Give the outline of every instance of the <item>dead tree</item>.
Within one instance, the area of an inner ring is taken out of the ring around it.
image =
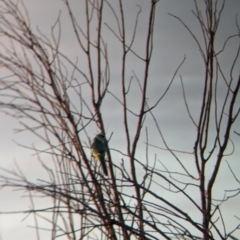
[[[239,39],[239,25],[236,21],[236,34],[228,37],[219,51],[215,46],[220,19],[226,3],[215,0],[204,2],[204,9],[200,8],[196,0],[193,13],[200,25],[203,39],[203,44],[180,17],[171,15],[179,20],[195,41],[202,57],[204,64],[202,100],[197,121],[193,116],[185,88],[184,75],[180,77],[187,114],[196,130],[195,139],[192,143],[192,153],[170,146],[156,114],[157,108],[164,99],[186,58],[180,62],[162,95],[151,105],[148,100],[148,89],[154,44],[156,8],[160,3],[156,0],[148,1],[148,25],[143,46],[144,54],[137,52],[133,45],[137,39],[139,18],[143,7],[138,6],[131,36],[127,36],[126,17],[122,0],[112,3],[106,0],[85,0],[80,15],[85,15],[85,22],[79,21],[69,0],[63,1],[68,13],[80,56],[77,60],[71,59],[61,46],[61,15],[51,27],[51,36],[44,35],[40,30],[36,31],[32,29],[26,8],[22,3],[11,0],[1,0],[0,15],[1,50],[0,57],[1,74],[0,83],[0,106],[3,111],[17,119],[22,127],[19,132],[29,131],[44,144],[44,149],[22,145],[35,153],[36,157],[50,178],[31,182],[19,169],[12,171],[2,168],[0,177],[1,187],[19,189],[28,193],[33,208],[23,213],[34,215],[37,239],[41,238],[42,227],[39,223],[39,219],[46,221],[51,231],[51,239],[62,237],[69,239],[203,239],[226,239],[234,236],[240,225],[226,230],[224,219],[221,214],[221,207],[229,198],[218,200],[214,199],[214,192],[217,178],[229,144],[235,145],[231,138],[233,131],[232,127],[238,118],[239,110],[238,106],[240,78],[234,74],[239,62],[239,46],[233,59],[229,75],[225,74],[218,58],[225,52],[225,48],[231,39]],[[89,150],[94,133],[93,128],[107,136],[107,164],[109,171],[109,178],[105,177],[95,161],[90,157]],[[123,124],[118,131],[124,132],[124,148],[117,148],[110,143],[116,135],[108,130],[107,118],[104,114],[110,107],[113,112],[117,109]],[[106,31],[114,36],[121,49],[119,69],[120,77],[116,84],[111,76],[111,54],[108,48],[108,40],[105,36]],[[130,55],[142,64],[143,74],[133,72],[129,79],[126,72],[132,69],[127,59]],[[46,197],[49,201],[49,207],[42,209],[36,205],[39,197]],[[171,166],[157,157],[166,151],[171,157]],[[129,97],[134,95],[137,90],[136,107],[132,108]],[[105,22],[106,16],[105,11],[111,11],[114,22]],[[145,155],[142,154],[141,139],[145,132]],[[218,91],[218,81],[224,81],[224,93]],[[157,134],[163,145],[153,144],[152,140]],[[175,199],[180,199],[186,204],[183,208]],[[155,136],[149,134],[150,129],[154,128]],[[188,211],[190,207],[194,209],[194,215]],[[184,159],[190,157],[190,166]],[[220,93],[223,102],[218,101]],[[114,91],[114,83],[117,88],[118,92]],[[177,118],[172,111],[172,118]],[[150,151],[156,153],[154,158]],[[108,100],[111,96],[111,106]]]

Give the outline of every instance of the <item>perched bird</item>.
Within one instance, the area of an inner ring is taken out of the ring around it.
[[[108,176],[108,173],[106,165],[105,156],[106,148],[105,143],[106,139],[104,135],[102,134],[97,134],[94,139],[90,149],[91,149],[92,154],[94,157],[96,159],[100,161],[105,175]]]

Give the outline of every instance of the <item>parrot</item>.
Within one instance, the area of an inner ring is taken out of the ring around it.
[[[92,154],[95,159],[99,160],[102,166],[104,174],[107,176],[108,176],[108,173],[105,158],[106,147],[105,144],[106,139],[104,135],[104,134],[101,133],[96,135],[90,148]]]

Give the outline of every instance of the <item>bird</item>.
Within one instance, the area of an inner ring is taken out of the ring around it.
[[[92,154],[95,159],[99,160],[102,166],[104,174],[107,176],[108,176],[108,173],[105,158],[106,147],[105,143],[106,139],[104,135],[104,134],[101,133],[96,135],[90,148]]]

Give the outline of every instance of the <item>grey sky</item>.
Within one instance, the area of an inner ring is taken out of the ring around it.
[[[192,151],[196,132],[195,128],[188,117],[182,96],[182,91],[180,79],[181,74],[185,87],[186,93],[189,103],[189,107],[195,121],[198,121],[204,75],[203,69],[204,65],[196,43],[179,21],[167,13],[171,13],[180,17],[193,31],[198,36],[202,33],[191,11],[194,7],[194,2],[190,0],[160,0],[157,6],[155,27],[154,48],[150,71],[150,78],[147,94],[149,106],[154,105],[163,93],[171,80],[175,71],[186,55],[186,60],[177,75],[169,92],[153,111],[160,125],[169,146],[177,150]],[[14,134],[13,129],[18,127],[17,121],[8,116],[0,113],[1,132],[0,137],[0,166],[5,168],[14,169],[14,159],[19,166],[30,179],[43,178],[44,174],[39,171],[40,165],[36,161],[35,157],[31,156],[32,152],[18,146],[14,141],[29,145],[33,144],[41,149],[45,146],[39,139],[33,138],[30,133]],[[87,65],[81,54],[80,48],[76,46],[76,41],[63,1],[54,0],[50,1],[26,0],[24,2],[29,12],[32,30],[36,32],[36,26],[45,34],[49,36],[51,28],[56,20],[57,16],[61,11],[61,25],[62,29],[61,50],[74,61],[78,58],[79,64]],[[133,47],[142,57],[145,53],[144,45],[147,23],[146,16],[149,12],[149,1],[143,0],[136,0],[128,1],[124,0],[126,15],[127,41],[131,40],[135,17],[139,9],[138,5],[142,5],[142,11],[139,17],[138,30]],[[123,121],[121,117],[121,106],[116,104],[114,99],[109,94],[103,104],[103,115],[106,123],[108,136],[114,131],[110,146],[112,148],[121,148],[126,152],[124,134],[117,126],[123,126]],[[27,240],[34,239],[35,231],[25,227],[31,220],[22,221],[23,215],[0,215],[0,240],[23,239]],[[227,0],[219,28],[219,42],[217,42],[217,49],[221,50],[225,40],[229,36],[237,33],[235,22],[235,17],[240,8],[240,0]],[[110,90],[117,95],[120,94],[119,87],[120,77],[120,45],[112,33],[104,26],[106,33],[105,37],[108,41],[108,50],[110,58],[111,76]],[[28,208],[29,203],[27,198],[19,198],[18,192],[12,192],[8,190],[0,191],[0,211],[20,210]],[[219,179],[217,183],[221,186],[216,192],[217,197],[222,198],[224,193],[224,186],[234,188],[240,187],[232,177],[225,161],[221,170]],[[228,77],[239,40],[231,39],[225,52],[220,58],[221,63],[224,64],[224,71]],[[226,224],[230,229],[236,222],[232,215],[240,212],[239,198],[226,205],[223,214],[228,220]],[[129,81],[134,71],[140,79],[143,75],[143,64],[129,53],[127,75]],[[235,154],[227,158],[233,169],[240,169],[240,163],[239,159],[240,153],[240,137],[233,133],[232,138],[235,144]],[[173,166],[173,161],[169,154],[156,148],[150,148],[150,159],[154,160],[154,154],[157,153],[157,158],[169,167]],[[135,111],[139,107],[137,100],[141,94],[136,81],[132,83],[134,87],[128,99],[131,110]],[[151,128],[153,121],[148,117],[149,124],[148,129],[150,137],[149,143],[160,147],[164,147],[161,140],[156,132],[156,128]],[[78,1],[72,1],[72,9],[79,19],[84,18],[84,11]],[[112,28],[116,27],[111,13],[107,10],[104,21],[110,23]],[[137,156],[141,157],[145,148],[145,141],[144,130],[140,141],[143,151],[139,150]],[[240,133],[240,117],[232,128]],[[219,86],[219,92],[224,94],[224,82],[220,79]],[[136,124],[134,117],[129,117],[133,132]],[[97,132],[97,128],[95,127],[88,131],[93,137]],[[236,67],[232,77],[237,78],[239,74],[239,68]],[[187,156],[184,160],[184,164],[190,165],[191,157]],[[116,163],[119,161],[120,156],[113,151]],[[240,106],[240,95],[237,100]],[[240,63],[239,58],[238,57],[237,67]],[[114,103],[115,108],[109,108]],[[223,100],[219,97],[219,104]],[[228,150],[231,152],[231,145]]]

